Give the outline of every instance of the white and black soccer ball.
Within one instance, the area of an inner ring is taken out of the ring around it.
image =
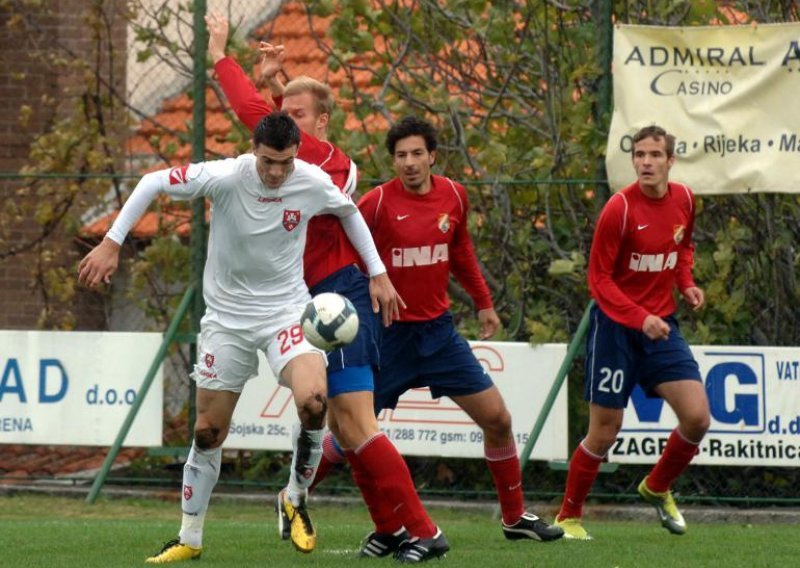
[[[311,301],[307,304],[301,317],[301,326],[306,339],[314,346],[326,351],[330,351],[351,343],[356,337],[359,327],[359,319],[355,308],[351,302],[343,296],[335,293],[322,293],[313,297]]]

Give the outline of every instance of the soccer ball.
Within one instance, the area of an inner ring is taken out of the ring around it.
[[[356,337],[359,327],[359,319],[355,308],[351,302],[345,297],[335,293],[322,293],[313,297],[311,301],[307,304],[301,317],[301,326],[306,339],[314,346],[325,351],[330,351],[351,343]]]

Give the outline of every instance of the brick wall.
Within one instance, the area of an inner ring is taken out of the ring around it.
[[[85,77],[67,74],[41,58],[55,52],[64,57],[87,57],[93,61],[94,54],[101,53],[99,68],[106,79],[113,77],[114,88],[124,93],[126,50],[126,22],[123,16],[125,0],[51,0],[38,7],[21,0],[0,7],[0,96],[0,173],[17,172],[26,164],[31,142],[36,135],[48,131],[55,119],[70,111],[73,105],[69,98]],[[0,214],[21,206],[23,213],[0,234],[0,329],[31,329],[41,325],[40,317],[46,305],[58,304],[58,298],[48,298],[36,284],[37,265],[41,262],[40,248],[23,249],[41,235],[41,227],[24,215],[26,202],[17,196],[18,188],[31,181],[0,179]],[[74,325],[80,329],[97,329],[105,326],[103,300],[95,295],[79,292],[68,306],[61,306],[60,311],[68,309],[76,315]],[[55,261],[71,273],[80,256],[87,251],[73,239],[74,228],[59,227],[41,245],[52,250]],[[101,10],[111,27],[101,34],[112,40],[98,44],[86,24],[93,8]],[[20,123],[20,107],[28,105],[33,110],[26,125]],[[57,316],[43,324],[52,328],[63,319]],[[53,99],[54,105],[41,104],[44,98]],[[109,63],[109,46],[115,53]]]

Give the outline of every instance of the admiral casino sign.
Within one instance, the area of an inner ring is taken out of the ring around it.
[[[617,190],[634,180],[631,162],[632,136],[642,126],[657,124],[676,136],[676,162],[670,178],[687,184],[698,194],[762,192],[800,192],[800,113],[786,111],[797,107],[800,88],[800,24],[770,24],[765,25],[694,27],[682,28],[619,25],[615,28],[613,69],[614,107],[607,149],[607,169],[612,189]]]

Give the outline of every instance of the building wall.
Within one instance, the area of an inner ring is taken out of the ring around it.
[[[37,6],[24,0],[0,5],[0,99],[0,173],[18,172],[27,162],[30,146],[36,135],[50,130],[54,121],[74,106],[69,99],[70,89],[88,80],[83,75],[67,73],[52,64],[51,55],[71,58],[87,57],[98,62],[103,79],[117,89],[124,89],[126,66],[126,21],[123,16],[125,0],[52,0]],[[41,322],[42,311],[51,300],[37,287],[34,275],[41,258],[34,244],[42,233],[41,226],[26,217],[23,206],[32,204],[18,195],[19,188],[32,183],[30,179],[14,180],[2,178],[0,182],[0,214],[12,215],[0,227],[0,329],[31,329],[41,325],[52,327],[62,320],[57,317],[48,322]],[[77,325],[85,330],[104,326],[103,301],[96,296],[81,292],[76,295],[71,309],[78,317]],[[60,228],[47,237],[47,245],[68,270],[72,270],[83,252],[76,244],[70,233]],[[108,25],[102,34],[111,41],[97,43],[87,26],[92,9],[101,10]],[[19,211],[14,219],[14,209]]]
[[[127,97],[132,107],[148,116],[157,113],[162,101],[185,91],[191,82],[191,70],[192,63],[188,58],[166,53],[167,61],[156,54],[144,61],[140,61],[138,55],[142,45],[136,43],[133,27],[128,28],[127,83]],[[259,25],[275,16],[281,6],[281,0],[206,0],[207,13],[222,13],[230,20],[232,37],[241,42]],[[180,22],[175,18],[170,18],[167,25],[163,30],[164,35],[179,45],[183,45],[193,34],[186,22]],[[164,4],[164,0],[137,0],[138,8],[135,22],[146,23]]]
[[[138,63],[133,27],[128,24],[126,9],[135,6],[138,20],[152,18],[155,10],[165,5],[163,0],[139,0],[135,4],[122,0],[53,0],[42,3],[17,0],[0,6],[0,173],[18,172],[27,162],[31,143],[37,135],[51,131],[54,122],[72,110],[71,92],[88,79],[83,75],[65,73],[64,68],[51,65],[46,59],[54,54],[71,59],[85,57],[93,63],[99,59],[102,78],[137,112],[116,114],[109,128],[118,128],[123,141],[137,127],[142,114],[155,113],[166,98],[186,89],[192,79],[176,65],[168,64],[155,57]],[[119,329],[121,317],[114,315],[119,310],[122,279],[115,279],[118,289],[114,299],[78,289],[68,310],[74,317],[67,318],[56,312],[46,319],[41,316],[46,307],[57,303],[45,295],[35,276],[42,257],[34,244],[41,235],[41,226],[29,219],[31,213],[23,211],[36,197],[26,201],[17,194],[20,188],[34,185],[30,179],[16,180],[0,178],[0,218],[18,208],[14,222],[0,222],[0,329],[23,329],[65,327],[77,329]],[[282,3],[278,0],[207,0],[207,10],[228,14],[238,38],[243,37],[258,24],[274,16]],[[60,228],[43,241],[60,264],[73,274],[80,259],[95,242],[78,242],[74,237],[75,226],[68,231]],[[97,45],[87,24],[93,12],[101,11],[110,29],[104,30],[103,37],[112,39]],[[165,29],[165,34],[182,45],[193,36],[185,23],[177,26],[173,17]],[[87,202],[83,206],[89,220],[93,204]],[[116,171],[127,171],[130,164],[121,163]],[[121,140],[118,151],[122,159],[124,144]],[[115,195],[110,182],[107,196]],[[132,321],[125,320],[122,326],[127,329]]]

